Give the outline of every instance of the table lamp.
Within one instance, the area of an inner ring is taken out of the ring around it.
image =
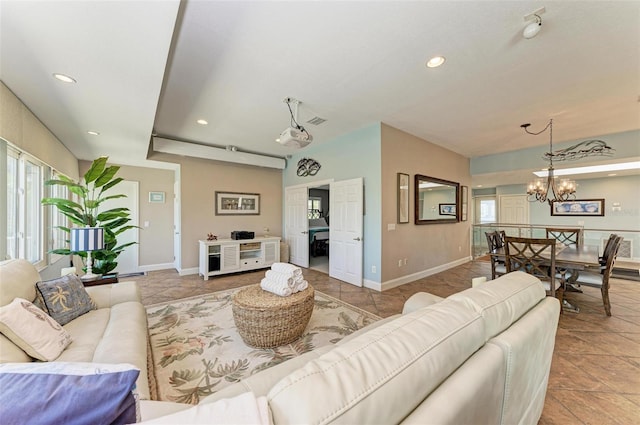
[[[69,229],[71,233],[70,250],[73,252],[87,252],[87,273],[80,280],[87,281],[96,280],[102,276],[92,273],[92,261],[91,252],[97,250],[103,249],[104,245],[104,229],[100,227],[77,227]]]

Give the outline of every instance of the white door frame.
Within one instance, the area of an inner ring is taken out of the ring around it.
[[[291,236],[287,234],[288,223],[287,225],[287,198],[286,194],[287,190],[304,189],[307,194],[308,199],[308,190],[315,187],[319,186],[328,185],[334,181],[334,179],[325,179],[323,180],[314,181],[288,186],[285,187],[284,201],[283,226],[284,233],[283,237],[284,241],[289,240],[289,236]],[[303,264],[296,264],[302,267],[309,267],[309,247],[306,243],[306,249],[303,248],[302,257],[306,258],[306,262],[303,261]],[[308,232],[308,220],[306,214],[303,221],[306,225],[304,231]],[[290,251],[292,248],[290,245]],[[308,234],[306,232],[307,238]]]
[[[173,228],[174,256],[174,267],[179,273],[181,269],[181,202],[180,179],[180,169],[175,170],[174,185],[174,221]]]

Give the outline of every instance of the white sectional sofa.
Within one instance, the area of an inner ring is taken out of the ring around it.
[[[537,424],[543,409],[560,310],[558,299],[545,296],[545,291],[538,278],[519,272],[515,272],[444,299],[425,293],[416,294],[406,302],[403,314],[380,321],[344,339],[334,346],[324,347],[256,374],[205,399],[195,407],[166,402],[144,401],[141,406],[143,420],[155,419],[156,423],[192,423],[208,405],[249,392],[266,397],[272,422],[276,424],[321,424],[328,423],[363,424]]]
[[[84,362],[117,364],[127,363],[141,369],[136,384],[140,399],[150,399],[147,371],[147,320],[146,311],[141,302],[139,288],[134,281],[115,284],[90,287],[86,289],[98,308],[80,316],[63,326],[74,340],[55,361],[64,362]],[[9,260],[0,263],[0,307],[9,304],[17,297],[32,301],[36,298],[35,283],[41,280],[36,268],[25,260]],[[0,363],[31,362],[32,358],[2,334],[0,334]]]
[[[73,341],[55,361],[110,363],[129,363],[140,369],[137,385],[141,400],[142,420],[161,423],[193,423],[197,412],[248,392],[265,397],[271,422],[275,424],[327,423],[368,424],[536,424],[542,413],[553,351],[560,306],[557,299],[545,296],[545,291],[539,279],[521,272],[514,272],[444,299],[425,293],[415,294],[405,304],[403,314],[382,320],[349,336],[333,346],[326,346],[251,376],[205,399],[197,406],[149,400],[149,388],[147,378],[147,334],[146,313],[136,284],[130,282],[86,288],[98,307],[63,326],[73,336]],[[39,279],[37,271],[25,260],[14,260],[0,263],[0,307],[8,304],[16,297],[32,300],[36,297],[34,285]],[[28,355],[0,334],[0,363],[33,361]],[[207,417],[205,423],[215,423],[215,418]]]

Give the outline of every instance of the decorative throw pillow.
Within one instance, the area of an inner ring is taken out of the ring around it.
[[[41,299],[47,313],[59,323],[63,325],[80,316],[96,308],[95,304],[87,292],[79,277],[73,274],[69,274],[55,279],[36,283],[37,299]]]
[[[16,298],[11,303],[0,308],[0,331],[15,344],[32,357],[44,361],[51,361],[57,358],[72,341],[70,334],[59,324],[44,312],[25,299]]]
[[[135,384],[140,371],[130,364],[108,364],[53,362],[24,364],[14,363],[0,365],[0,417],[3,423],[60,424],[127,424],[140,422],[138,395]]]

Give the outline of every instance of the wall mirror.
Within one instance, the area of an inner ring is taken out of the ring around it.
[[[458,222],[460,217],[459,190],[460,186],[459,183],[421,175],[415,175],[415,183],[414,187],[415,199],[415,224],[427,224],[454,223]]]

